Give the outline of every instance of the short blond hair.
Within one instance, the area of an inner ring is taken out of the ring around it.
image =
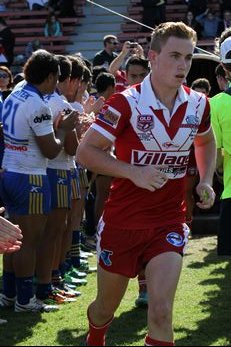
[[[161,50],[162,46],[166,43],[169,38],[173,36],[177,38],[193,40],[192,41],[195,46],[197,41],[197,36],[196,31],[182,22],[166,22],[157,26],[154,30],[151,37],[150,49],[155,51],[159,53]]]

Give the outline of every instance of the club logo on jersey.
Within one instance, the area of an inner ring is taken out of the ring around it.
[[[34,123],[42,123],[42,122],[47,120],[51,120],[51,115],[47,114],[43,114],[40,116],[36,116],[34,119]]]
[[[140,131],[145,132],[152,130],[154,127],[154,120],[153,115],[139,115],[137,119],[137,127]]]
[[[188,115],[186,118],[186,124],[182,124],[181,127],[184,128],[190,128],[196,130],[199,126],[200,123],[199,120],[198,116],[194,115]]]
[[[167,242],[171,244],[176,247],[182,247],[184,245],[184,241],[183,237],[179,234],[175,232],[170,232],[172,233],[169,233],[166,237]]]
[[[117,114],[114,112],[113,112],[107,108],[102,110],[100,114],[99,112],[98,118],[99,120],[116,129],[117,126],[121,115],[119,113]]]
[[[100,254],[100,257],[104,264],[109,267],[110,266],[112,265],[112,260],[111,262],[110,256],[114,254],[112,253],[114,252],[106,250],[102,250]]]

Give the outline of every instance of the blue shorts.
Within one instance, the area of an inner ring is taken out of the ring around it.
[[[66,170],[54,169],[47,168],[47,173],[50,185],[51,193],[51,209],[63,208],[70,209],[71,203],[71,177],[70,170]]]
[[[78,168],[72,168],[71,171],[71,199],[76,200],[82,199],[81,198],[80,185],[80,181]]]
[[[5,171],[1,174],[0,187],[0,194],[8,213],[10,216],[19,215],[31,215],[48,214],[50,211],[50,187],[47,175],[36,175],[24,174],[12,172]]]

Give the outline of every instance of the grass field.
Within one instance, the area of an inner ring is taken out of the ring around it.
[[[231,345],[231,265],[229,257],[216,257],[216,236],[211,236],[192,238],[185,258],[183,271],[177,294],[174,312],[174,323],[176,346],[225,346]],[[8,319],[8,324],[0,326],[0,346],[79,346],[84,345],[85,334],[87,330],[86,311],[88,305],[95,296],[96,288],[96,275],[91,273],[88,277],[88,285],[80,288],[82,295],[76,303],[62,305],[60,312],[37,314],[20,314],[5,310],[0,310],[0,317]],[[134,304],[137,294],[137,281],[132,279],[126,294],[108,334],[107,345],[114,346],[142,346],[146,332],[146,309],[136,309]]]

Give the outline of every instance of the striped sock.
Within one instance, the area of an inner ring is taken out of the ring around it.
[[[72,265],[76,268],[80,267],[80,258],[81,244],[80,246],[81,240],[81,235],[80,231],[76,230],[77,231],[73,231],[72,242],[72,244],[70,252]]]

